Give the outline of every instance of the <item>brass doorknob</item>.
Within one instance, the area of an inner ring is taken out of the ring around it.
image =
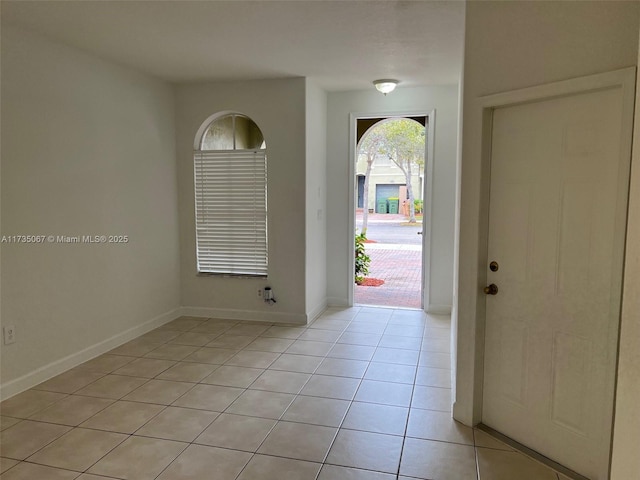
[[[484,288],[484,293],[488,295],[496,295],[498,292],[498,286],[494,284],[490,284],[490,285]]]

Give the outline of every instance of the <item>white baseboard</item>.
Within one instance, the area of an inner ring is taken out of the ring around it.
[[[307,324],[311,323],[313,321],[318,317],[327,309],[328,305],[328,303],[326,299],[322,301],[306,315],[307,319]]]
[[[0,384],[0,400],[4,400],[35,386],[49,379],[113,349],[131,340],[171,321],[182,315],[179,307],[158,316],[98,343],[46,365],[13,380]]]
[[[452,310],[452,309],[451,305],[444,305],[430,304],[426,310],[426,313],[433,314],[450,315]]]
[[[224,309],[209,307],[193,307],[183,306],[180,310],[181,315],[221,319],[239,320],[274,323],[298,324],[305,325],[308,317],[304,314],[297,314],[281,312],[273,312],[246,310],[228,309]]]
[[[158,316],[98,343],[46,365],[13,380],[0,384],[0,400],[4,400],[35,386],[85,362],[109,351],[181,316],[193,316],[209,318],[241,320],[275,323],[283,323],[304,325],[319,316],[326,309],[326,304],[322,304],[313,309],[308,315],[285,313],[199,307],[179,307]]]

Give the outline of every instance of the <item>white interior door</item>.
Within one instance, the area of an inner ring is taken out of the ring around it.
[[[497,295],[487,295],[483,411],[483,423],[588,478],[605,480],[608,474],[622,271],[629,160],[624,154],[627,130],[622,87],[613,87],[495,109],[493,115],[488,260],[497,262],[499,270],[492,272],[487,264],[487,280],[498,287]]]

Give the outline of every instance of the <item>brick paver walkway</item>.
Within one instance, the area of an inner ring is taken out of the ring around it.
[[[354,299],[356,304],[413,308],[421,308],[421,266],[422,256],[421,249],[406,245],[367,244],[365,248],[367,253],[371,258],[370,271],[368,277],[381,279],[386,282],[378,287],[355,286]]]

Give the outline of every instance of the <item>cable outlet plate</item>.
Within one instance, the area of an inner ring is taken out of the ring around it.
[[[4,344],[6,345],[15,343],[16,339],[16,330],[14,325],[9,325],[11,326],[4,326],[3,329],[3,334]]]

